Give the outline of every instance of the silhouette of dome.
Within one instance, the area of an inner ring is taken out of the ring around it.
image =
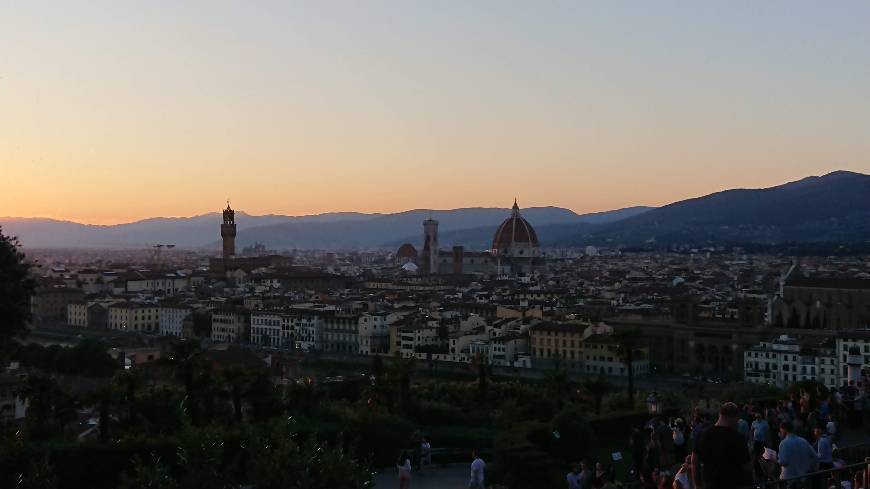
[[[399,248],[396,253],[397,260],[403,258],[409,259],[413,259],[418,257],[418,253],[415,247],[409,243],[403,243]]]
[[[512,210],[512,214],[498,227],[493,239],[492,249],[494,253],[506,254],[518,246],[523,247],[539,248],[539,243],[537,235],[533,227],[520,215],[519,208],[515,200]]]

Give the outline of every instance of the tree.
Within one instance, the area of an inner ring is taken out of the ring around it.
[[[584,390],[593,398],[596,414],[600,416],[603,398],[611,389],[611,385],[603,375],[596,378],[588,378],[584,380],[582,385]]]
[[[163,463],[157,454],[151,454],[151,464],[146,464],[138,457],[134,459],[133,475],[122,474],[121,483],[121,489],[178,489],[178,483],[171,475],[170,468],[167,464]]]
[[[415,366],[415,362],[414,358],[403,358],[398,352],[393,358],[390,368],[390,377],[393,382],[398,381],[400,404],[401,411],[405,414],[410,413],[411,403],[411,381]]]
[[[194,336],[198,338],[207,338],[211,337],[212,331],[212,322],[211,313],[204,311],[194,311],[192,315],[193,327]]]
[[[640,335],[639,330],[631,330],[613,333],[613,338],[617,343],[617,353],[622,363],[626,366],[628,385],[628,398],[629,404],[633,409],[634,403],[634,379],[633,364]]]
[[[5,348],[11,339],[26,332],[28,323],[30,319],[30,301],[35,292],[35,282],[31,274],[31,264],[26,261],[26,257],[20,250],[20,245],[16,238],[4,236],[0,227],[0,325],[0,347]]]
[[[231,400],[233,405],[234,422],[240,424],[243,420],[242,406],[243,396],[250,378],[249,373],[241,367],[229,367],[223,371],[222,375],[225,381],[230,387]]]
[[[544,385],[547,392],[551,399],[555,400],[557,409],[562,409],[564,404],[565,398],[570,391],[572,386],[565,369],[559,368],[544,372]]]
[[[372,374],[376,379],[380,380],[384,375],[385,371],[382,356],[377,354],[372,356],[372,364],[371,368],[372,370]]]
[[[63,431],[64,427],[76,418],[75,404],[73,400],[61,390],[55,381],[49,378],[36,375],[31,375],[19,389],[17,396],[29,402],[26,420],[27,435],[34,440],[41,441],[50,439]]]
[[[307,440],[295,433],[293,423],[277,422],[269,425],[269,429],[249,437],[245,445],[250,447],[252,466],[250,484],[259,489],[324,489],[340,487],[351,489],[361,489],[373,486],[372,473],[367,463],[355,457],[352,452],[344,448],[341,438],[334,444],[323,442],[313,438]]]
[[[16,485],[17,489],[53,489],[58,487],[58,483],[54,468],[47,453],[46,453],[39,459],[34,459],[30,461],[27,471],[20,474]]]
[[[139,373],[134,370],[125,370],[116,375],[115,381],[119,389],[123,394],[124,403],[127,405],[127,426],[135,426],[137,421],[137,416],[138,402],[136,398],[137,391],[142,379]]]
[[[488,396],[487,369],[487,359],[483,354],[479,353],[472,358],[472,365],[476,367],[478,379],[478,393],[481,400],[485,402]]]
[[[98,421],[99,439],[101,443],[108,443],[111,438],[111,420],[112,414],[116,401],[116,391],[112,385],[106,385],[95,390],[88,396],[88,400],[94,404],[98,410]]]
[[[252,422],[262,422],[282,414],[283,408],[279,393],[276,389],[268,372],[261,370],[252,374],[249,384],[247,395],[251,410],[250,413],[250,418]]]

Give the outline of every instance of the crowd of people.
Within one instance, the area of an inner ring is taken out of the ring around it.
[[[790,394],[787,398],[773,402],[722,403],[717,413],[698,409],[679,417],[652,416],[645,426],[633,430],[628,441],[632,463],[627,480],[618,482],[614,466],[586,459],[573,464],[565,477],[567,489],[739,489],[743,488],[812,489],[870,489],[870,465],[863,463],[848,464],[840,455],[838,448],[842,429],[870,427],[870,383],[866,389],[860,383],[829,391],[821,385]],[[484,488],[484,462],[475,451],[468,488]],[[412,455],[404,452],[398,463],[400,488],[407,489],[410,485]],[[424,438],[415,457],[419,462],[418,469],[424,469],[431,464],[431,444]]]
[[[687,415],[686,419],[655,416],[644,427],[633,430],[629,442],[633,463],[631,478],[633,485],[645,489],[736,489],[743,487],[830,489],[870,489],[867,472],[861,467],[850,468],[838,455],[837,444],[841,426],[865,426],[864,417],[870,415],[870,396],[865,397],[861,384],[852,384],[831,392],[820,385],[815,390],[803,390],[773,404],[750,402],[740,406],[730,401],[722,405],[717,416],[698,410]],[[578,487],[584,489],[595,487],[588,485]],[[574,489],[569,478],[568,489]]]

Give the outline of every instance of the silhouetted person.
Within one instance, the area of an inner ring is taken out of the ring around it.
[[[752,482],[751,473],[750,455],[745,437],[737,431],[740,412],[736,404],[727,401],[721,407],[718,421],[698,437],[698,442],[695,448],[694,471],[702,489],[735,489]]]

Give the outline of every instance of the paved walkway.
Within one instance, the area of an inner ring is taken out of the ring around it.
[[[468,483],[470,471],[470,464],[448,464],[422,473],[416,472],[412,473],[411,489],[466,489]],[[396,470],[387,470],[376,475],[376,489],[391,489],[398,488],[398,476]]]

